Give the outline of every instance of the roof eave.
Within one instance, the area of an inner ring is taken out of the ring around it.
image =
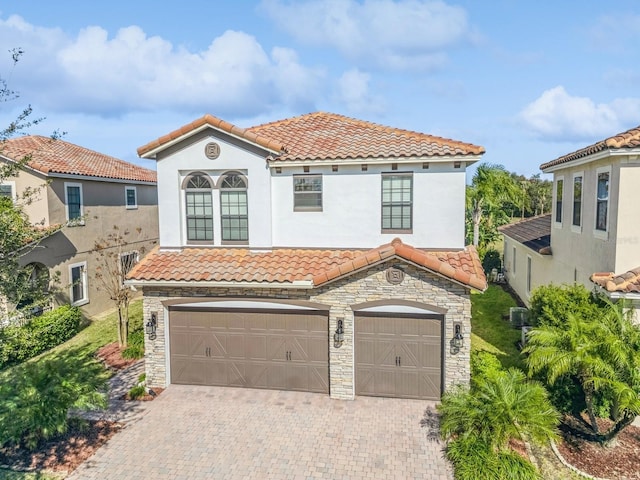
[[[540,168],[543,173],[552,173],[559,170],[578,166],[610,157],[619,156],[640,155],[640,148],[609,148],[604,150],[560,163],[544,167],[554,162],[556,160],[540,165]]]
[[[278,157],[267,158],[267,162],[270,167],[281,166],[294,167],[312,165],[326,165],[336,161],[341,165],[356,165],[367,164],[371,165],[395,163],[406,164],[426,162],[433,163],[447,163],[455,161],[465,162],[466,166],[472,165],[480,160],[482,155],[445,155],[423,156],[376,157],[335,158],[317,159],[308,159],[282,160]]]
[[[148,287],[211,287],[230,288],[234,287],[259,288],[265,288],[310,289],[315,288],[311,280],[298,280],[291,282],[245,282],[223,281],[206,281],[184,280],[154,280],[132,279],[128,279],[124,281],[125,285]]]

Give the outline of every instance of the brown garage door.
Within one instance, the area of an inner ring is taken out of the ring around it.
[[[328,321],[326,313],[302,311],[241,311],[182,310],[170,309],[170,348],[171,382],[178,384],[215,385],[304,391],[328,393]]]
[[[360,395],[440,400],[442,376],[442,333],[443,317],[420,318],[396,316],[367,316],[358,313],[355,318],[355,340],[356,394]]]

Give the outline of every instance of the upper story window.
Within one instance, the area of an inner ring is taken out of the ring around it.
[[[247,191],[247,183],[245,177],[235,171],[224,175],[221,180],[220,185],[221,230],[222,242],[248,242],[248,214]]]
[[[135,186],[125,186],[125,204],[127,209],[137,209],[137,191]]]
[[[596,216],[595,229],[601,231],[607,231],[608,223],[609,190],[610,171],[598,171],[597,175],[596,202]]]
[[[396,174],[382,174],[382,231],[385,232],[411,233],[412,227],[412,203],[413,177],[411,173],[400,173]]]
[[[572,226],[581,227],[582,200],[582,189],[583,179],[582,175],[575,175],[573,178],[573,205]]]
[[[123,277],[126,276],[133,267],[138,263],[139,255],[137,251],[133,251],[131,252],[123,253],[119,255],[120,261],[120,270]]]
[[[8,198],[12,200],[15,198],[14,188],[14,184],[12,183],[3,183],[5,184],[0,184],[0,198]]]
[[[558,178],[556,181],[555,197],[555,223],[562,223],[562,219],[563,193],[563,184],[564,182],[562,178]]]
[[[186,225],[187,235],[187,240],[195,242],[209,242],[213,241],[213,221],[212,190],[213,186],[209,177],[204,174],[198,173],[187,177],[185,184]]]
[[[84,223],[82,219],[83,215],[83,199],[82,184],[76,183],[68,183],[66,181],[64,185],[65,189],[65,194],[66,216],[68,221],[77,224],[82,224]]]
[[[294,211],[322,211],[323,204],[322,200],[322,175],[293,175],[294,206]]]

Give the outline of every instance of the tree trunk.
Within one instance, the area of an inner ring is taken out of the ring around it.
[[[585,400],[587,408],[587,412],[591,423],[591,427],[596,435],[600,435],[600,431],[594,410],[594,406],[593,401],[594,403],[593,392],[590,387],[588,388],[584,388],[585,392]]]
[[[479,231],[482,211],[479,207],[475,207],[472,212],[473,232],[473,244],[477,249],[479,242]]]
[[[614,447],[618,445],[618,434],[633,422],[636,416],[632,414],[627,411],[625,411],[621,419],[614,424],[608,431],[601,436],[601,442],[605,447],[610,448]]]

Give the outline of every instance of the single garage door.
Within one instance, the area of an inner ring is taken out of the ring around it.
[[[356,395],[409,398],[439,400],[441,395],[442,375],[442,331],[444,315],[433,315],[429,318],[403,317],[399,315],[388,316],[355,314],[355,343]]]
[[[294,311],[246,311],[242,310],[222,311],[183,309],[171,308],[169,321],[171,382],[177,384],[213,385],[306,391],[328,393],[328,318],[326,312]]]

